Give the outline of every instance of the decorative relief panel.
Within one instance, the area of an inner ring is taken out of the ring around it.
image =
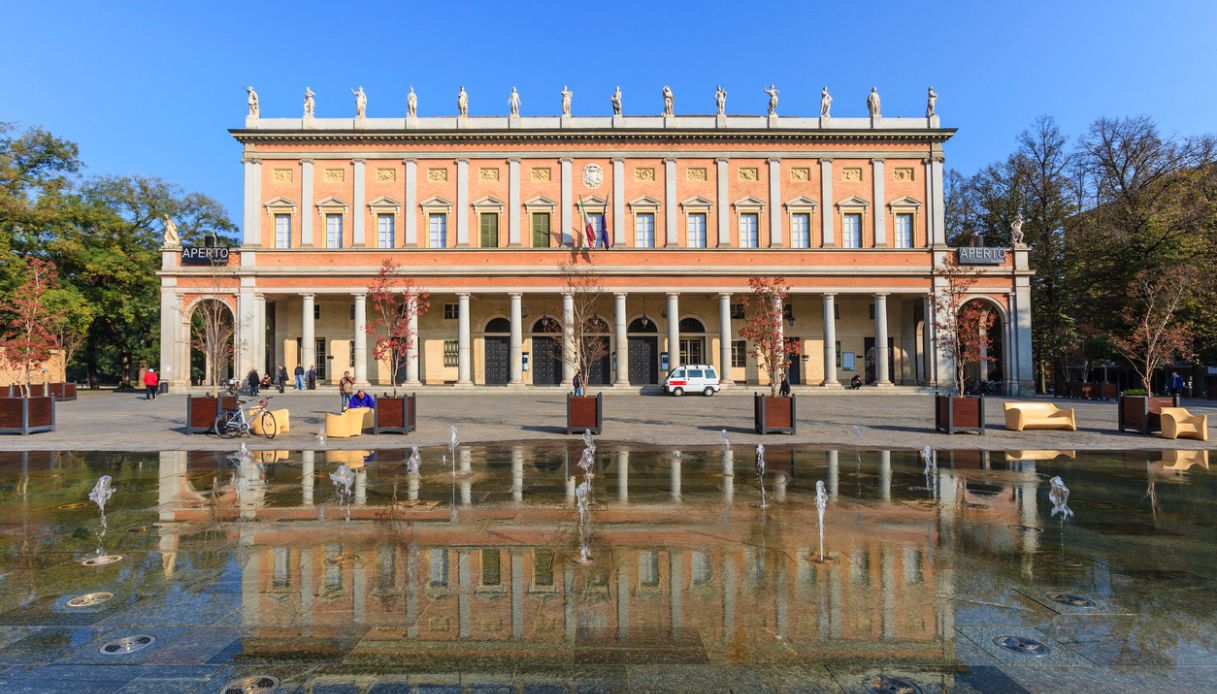
[[[686,173],[687,181],[696,181],[694,182],[706,181],[708,176],[706,168],[689,168]]]
[[[531,180],[536,181],[548,181],[552,180],[552,170],[549,168],[535,168],[531,170]]]
[[[603,169],[597,164],[592,163],[585,166],[583,173],[583,181],[585,186],[590,189],[597,189],[603,182]]]
[[[445,168],[429,168],[427,171],[427,180],[435,182],[442,182],[448,180],[448,170]]]
[[[639,168],[635,170],[635,181],[655,181],[655,168]]]
[[[291,169],[287,168],[277,168],[272,170],[272,181],[276,183],[290,183],[293,179],[293,173]]]
[[[810,169],[806,167],[797,167],[790,170],[790,177],[791,181],[810,181]]]
[[[757,181],[759,177],[759,170],[755,167],[743,167],[739,169],[739,180],[744,181]]]
[[[377,182],[394,182],[396,179],[396,170],[391,168],[376,168],[375,178]]]
[[[914,169],[910,167],[894,168],[894,180],[899,181],[913,181],[915,177]]]
[[[862,180],[862,168],[851,167],[842,169],[841,176],[841,180],[847,182],[858,182]]]
[[[490,168],[488,167],[479,169],[479,179],[483,181],[500,181],[500,172],[498,168]]]
[[[324,170],[324,181],[327,183],[342,183],[345,179],[345,170],[340,168],[328,168]]]

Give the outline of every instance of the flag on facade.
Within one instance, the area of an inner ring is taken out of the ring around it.
[[[608,230],[608,216],[609,202],[606,200],[603,212],[600,219],[601,221],[600,237],[602,245],[606,249],[611,248],[611,241]]]

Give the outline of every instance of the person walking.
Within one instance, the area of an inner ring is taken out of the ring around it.
[[[349,398],[355,384],[354,380],[351,376],[349,371],[345,371],[339,383],[339,387],[342,412],[347,408]]]
[[[249,394],[252,396],[258,396],[260,384],[261,382],[260,377],[256,369],[251,369],[246,378],[246,383],[249,390]]]
[[[788,375],[784,374],[780,383],[779,390],[779,395],[782,397],[789,397],[791,393],[791,388]]]
[[[285,386],[288,378],[288,374],[285,365],[281,364],[278,366],[277,377],[278,392],[282,394],[285,390]]]
[[[581,370],[576,372],[573,378],[574,393],[575,397],[582,397],[584,393],[584,378]]]
[[[143,376],[143,381],[146,391],[145,400],[155,400],[159,383],[159,378],[154,369],[149,368]]]
[[[294,369],[295,387],[295,391],[302,391],[304,388],[304,383],[305,369],[299,362]]]
[[[1172,371],[1169,381],[1169,394],[1175,396],[1182,396],[1184,388],[1184,378],[1176,371]]]
[[[307,386],[308,390],[314,390],[316,386],[317,374],[315,365],[310,365],[307,374]]]

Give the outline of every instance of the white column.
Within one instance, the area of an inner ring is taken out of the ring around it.
[[[668,337],[669,369],[674,369],[680,366],[679,341],[679,293],[667,293],[667,321]],[[660,379],[663,380],[664,374],[660,374]]]
[[[417,294],[411,293],[408,299],[408,329],[410,340],[406,353],[406,385],[416,385],[420,384],[419,375],[419,344],[420,336],[418,327]],[[396,379],[398,374],[393,374],[391,378]]]
[[[937,384],[936,365],[937,361],[935,355],[936,347],[934,337],[934,304],[932,296],[926,295],[923,299],[923,384],[932,386]]]
[[[628,488],[629,470],[628,470],[630,454],[629,450],[621,449],[616,454],[616,465],[618,502],[623,504],[628,502]]]
[[[314,502],[315,470],[315,452],[311,450],[306,450],[301,452],[302,460],[302,475],[301,479],[302,487],[302,504],[305,506],[312,506]]]
[[[355,313],[354,326],[355,330],[354,341],[354,377],[357,384],[364,387],[369,384],[368,379],[366,314],[366,293],[355,293],[354,298],[354,309]]]
[[[261,293],[255,293],[254,298],[255,321],[252,336],[253,352],[253,365],[261,373],[267,370],[266,362],[266,304],[265,295]]]
[[[675,503],[681,502],[682,464],[682,457],[680,451],[676,451],[671,454],[669,467],[670,471],[670,498]]]
[[[404,159],[405,168],[404,187],[405,185],[403,214],[404,218],[405,234],[404,242],[406,247],[412,247],[417,245],[417,163],[415,159]]]
[[[892,477],[891,454],[890,450],[883,449],[879,451],[879,478],[881,499],[886,502],[891,500],[891,487]]]
[[[260,216],[259,211],[261,200],[261,162],[257,159],[245,159],[244,164],[244,191],[243,214],[243,246],[259,246],[261,239]]]
[[[624,159],[614,157],[612,161],[613,173],[612,187],[613,205],[612,216],[614,240],[614,245],[623,247],[627,244],[626,231],[625,200],[624,185],[625,181],[624,166]]]
[[[945,206],[943,182],[943,158],[941,154],[937,154],[931,160],[931,173],[933,181],[933,200],[932,229],[931,236],[934,245],[945,245]]]
[[[1034,366],[1032,356],[1032,316],[1030,279],[1025,277],[1016,278],[1015,307],[1011,322],[1012,343],[1017,346],[1017,362],[1015,366],[1019,390],[1027,389],[1028,394],[1034,391]]]
[[[315,214],[313,207],[313,160],[304,158],[301,162],[301,204],[300,213],[301,247],[309,247],[313,245],[313,230]]]
[[[523,386],[522,363],[522,293],[510,293],[510,349],[509,386]]]
[[[302,317],[300,361],[306,371],[311,367],[316,366],[315,337],[315,317],[314,294],[303,294],[302,299]]]
[[[888,343],[887,294],[877,293],[874,298],[876,356],[875,373],[876,377],[875,386],[886,386],[891,385],[889,370]]]
[[[520,159],[508,159],[508,212],[509,246],[521,246],[520,208]]]
[[[832,190],[833,160],[828,158],[820,158],[821,202],[822,237],[824,247],[832,247],[836,246],[833,230],[834,204],[832,200]]]
[[[563,246],[572,246],[571,228],[572,222],[571,217],[572,213],[573,201],[572,175],[571,171],[572,163],[571,159],[564,158],[560,160],[560,200],[559,221],[561,233],[561,242]]]
[[[245,288],[239,292],[237,306],[236,346],[237,356],[236,362],[237,368],[237,376],[242,379],[254,365],[254,356],[256,349],[256,309],[254,295],[251,289]]]
[[[519,446],[514,446],[511,452],[512,474],[512,484],[511,489],[513,501],[518,504],[522,501],[524,474],[524,449]]]
[[[836,373],[836,340],[835,317],[835,294],[825,293],[823,300],[824,346],[824,378],[823,385],[827,387],[834,387],[839,385]]]
[[[833,500],[837,499],[839,490],[839,450],[830,450],[826,452],[828,484],[827,482],[829,498]]]
[[[457,185],[455,209],[457,240],[457,247],[465,247],[469,246],[468,233],[468,161],[464,159],[458,159],[456,163],[457,179]]]
[[[467,386],[472,385],[471,376],[471,351],[470,318],[469,314],[470,306],[468,293],[458,293],[458,378],[456,386]]]
[[[664,160],[665,182],[665,198],[664,202],[665,212],[665,246],[669,247],[678,246],[679,234],[677,230],[676,170],[676,160],[668,157]]]
[[[563,352],[563,370],[562,385],[567,386],[571,385],[576,368],[576,354],[574,320],[574,301],[573,294],[566,292],[562,296]]]
[[[781,158],[769,158],[768,163],[770,247],[782,247],[781,179]]]
[[[886,212],[885,187],[885,164],[883,159],[876,158],[872,159],[873,197],[872,203],[873,215],[874,247],[884,247],[888,245],[886,239]]]
[[[364,159],[355,159],[353,162],[354,166],[353,177],[353,201],[352,205],[353,211],[353,246],[357,247],[366,246],[365,235],[366,202],[365,197],[365,173],[366,167]]]
[[[179,334],[176,328],[177,324],[181,319],[179,313],[178,297],[171,289],[162,287],[161,291],[160,332],[160,354],[158,367],[162,381],[174,385],[179,383],[189,387],[189,370],[179,370],[176,357],[180,350],[177,341]]]
[[[627,299],[627,294],[618,292],[614,296],[615,310],[614,333],[616,344],[616,368],[614,386],[629,386],[628,372]]]
[[[719,370],[720,374],[720,385],[733,385],[734,381],[731,377],[732,344],[733,334],[730,309],[731,299],[731,293],[720,293],[719,298],[720,348]]]
[[[729,247],[730,222],[728,190],[728,159],[719,157],[716,161],[716,181],[717,187],[716,200],[718,247]]]

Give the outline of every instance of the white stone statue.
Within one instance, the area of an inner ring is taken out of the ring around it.
[[[611,103],[614,116],[620,116],[622,112],[622,98],[620,85],[618,85],[610,98]]]
[[[416,117],[417,113],[417,96],[411,84],[407,97],[407,117]]]
[[[359,86],[357,90],[352,90],[352,94],[355,96],[356,116],[358,118],[362,118],[366,117],[367,98],[362,86]]]
[[[1016,215],[1015,219],[1011,225],[1011,234],[1013,245],[1016,247],[1020,247],[1024,245],[1024,233],[1022,230],[1025,221],[1020,210]]]
[[[715,98],[717,113],[720,116],[725,115],[725,104],[727,96],[727,92],[720,84],[716,89]]]
[[[260,113],[259,100],[256,90],[251,86],[246,86],[245,89],[248,95],[248,112],[247,117],[254,118],[258,118]]]
[[[768,114],[771,116],[776,116],[776,110],[778,103],[778,96],[780,92],[776,88],[772,82],[769,87],[763,90],[767,94],[769,95],[768,108]]]
[[[571,116],[571,105],[573,94],[573,92],[568,89],[565,84],[561,92],[562,102],[562,116]]]
[[[928,89],[926,118],[933,118],[936,114],[936,103],[938,96],[931,84]]]
[[[520,99],[517,89],[514,85],[513,87],[508,102],[511,117],[519,117]]]
[[[163,214],[163,218],[165,222],[163,240],[163,246],[168,247],[175,247],[181,245],[176,223],[167,214]]]
[[[663,102],[663,116],[672,116],[674,108],[674,96],[672,91],[669,86],[665,85],[662,90]]]
[[[463,118],[468,116],[468,97],[466,91],[462,84],[459,90],[457,99],[458,115]]]
[[[315,113],[315,95],[310,87],[306,86],[306,90],[304,95],[303,108],[303,114],[305,118],[313,118]]]
[[[867,105],[869,114],[871,118],[877,118],[881,117],[880,98],[876,88],[873,87],[867,99]]]
[[[820,117],[827,118],[831,117],[830,112],[833,99],[829,92],[828,86],[823,86],[821,94]]]

